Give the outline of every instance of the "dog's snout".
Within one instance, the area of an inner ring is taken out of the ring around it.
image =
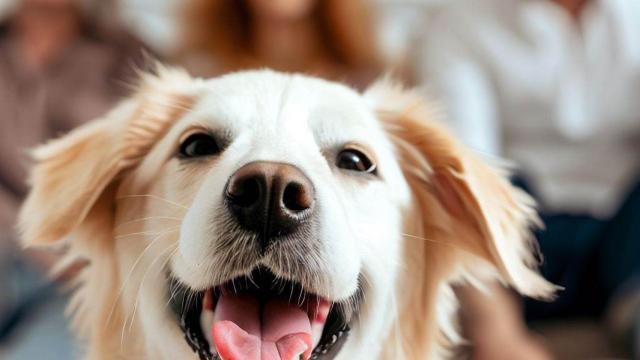
[[[232,212],[241,226],[247,229],[260,233],[267,243],[274,237],[285,235],[294,231],[307,219],[313,210],[315,200],[314,189],[310,180],[296,167],[290,164],[271,162],[254,162],[246,165],[237,170],[228,181],[225,191],[225,196]]]

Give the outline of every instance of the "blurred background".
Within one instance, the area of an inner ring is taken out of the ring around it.
[[[0,290],[0,359],[68,359],[80,357],[83,349],[71,339],[64,314],[66,300],[65,283],[73,274],[73,269],[46,276],[59,254],[20,251],[15,230],[15,215],[27,191],[28,149],[100,115],[125,96],[135,82],[136,69],[145,69],[153,59],[182,66],[198,76],[216,76],[229,71],[262,67],[321,76],[362,89],[388,70],[408,85],[416,86],[447,112],[447,124],[469,146],[487,159],[506,158],[513,164],[513,182],[537,199],[545,227],[535,233],[544,259],[542,271],[549,280],[564,287],[555,302],[545,303],[520,298],[495,283],[491,296],[463,286],[456,290],[461,300],[462,327],[473,359],[640,359],[640,0],[85,0],[0,0]]]

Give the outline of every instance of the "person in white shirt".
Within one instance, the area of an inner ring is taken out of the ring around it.
[[[451,127],[470,147],[487,156],[503,157],[515,162],[519,182],[538,199],[546,229],[537,234],[545,261],[542,270],[547,278],[566,288],[552,304],[525,301],[525,313],[529,319],[568,316],[601,316],[615,305],[640,294],[640,96],[640,0],[451,0],[443,5],[432,18],[424,34],[416,61],[419,80],[430,92],[440,98],[446,108]],[[518,306],[495,307],[496,298],[508,303],[504,293],[489,300],[465,288],[461,293],[471,318],[468,336],[475,340],[477,358],[513,358],[502,348],[488,344],[495,334],[484,330],[501,328],[500,332],[532,347],[531,358],[544,358],[544,353],[526,333],[517,316]],[[503,326],[484,327],[482,319],[496,320],[503,317]],[[640,322],[640,306],[635,306],[635,320],[636,327]],[[639,357],[637,339],[630,344]],[[622,327],[634,326],[631,320]]]

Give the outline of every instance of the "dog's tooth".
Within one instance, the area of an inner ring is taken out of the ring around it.
[[[313,347],[317,346],[321,339],[322,334],[324,326],[324,324],[314,322],[311,326],[312,334],[312,339]]]
[[[207,309],[203,309],[200,318],[200,324],[202,332],[210,346],[212,346],[213,342],[211,329],[213,324],[214,318],[214,311]]]

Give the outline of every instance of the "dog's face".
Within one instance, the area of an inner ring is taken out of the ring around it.
[[[344,332],[358,313],[361,299],[377,296],[363,292],[368,285],[380,290],[392,284],[399,261],[401,210],[408,202],[408,188],[383,129],[359,95],[344,87],[319,80],[264,72],[232,75],[204,83],[201,95],[186,114],[178,120],[155,151],[170,154],[157,178],[161,188],[152,191],[162,197],[187,206],[177,238],[177,249],[169,262],[170,273],[183,285],[213,298],[212,309],[202,309],[202,304],[187,312],[197,312],[201,321],[194,324],[213,349],[237,346],[226,342],[260,338],[243,336],[241,322],[261,324],[263,338],[281,345],[285,340],[296,346],[296,351],[310,354],[313,349],[329,350],[332,337]],[[228,314],[234,325],[219,323],[220,313],[241,304],[256,307],[253,319]],[[293,322],[299,312],[305,312],[310,319],[300,328]],[[293,326],[274,336],[264,332],[276,323],[280,327]],[[231,340],[215,337],[221,331],[238,331]],[[306,343],[307,347],[292,342],[290,334],[305,334],[295,339]],[[278,304],[287,309],[276,313],[269,308]],[[325,343],[320,342],[325,327]]]
[[[410,358],[434,353],[440,311],[438,302],[448,293],[447,283],[482,270],[533,294],[545,294],[551,288],[525,265],[529,256],[522,238],[532,214],[524,200],[497,174],[461,151],[438,127],[428,127],[427,119],[403,119],[416,109],[415,98],[389,88],[373,88],[365,97],[343,86],[308,77],[263,71],[232,74],[205,82],[174,74],[148,79],[138,94],[107,117],[39,151],[40,163],[34,174],[35,188],[22,214],[26,240],[45,244],[71,234],[71,253],[89,259],[80,307],[95,315],[82,314],[93,343],[92,356],[101,357],[119,345],[123,357],[176,358],[194,357],[231,359],[368,358],[405,355]],[[97,301],[94,291],[99,287],[108,288]],[[380,101],[389,101],[393,106],[379,106]]]

